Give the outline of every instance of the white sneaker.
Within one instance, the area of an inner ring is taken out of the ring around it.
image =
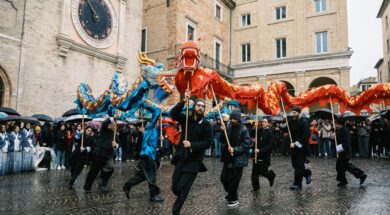
[[[119,157],[118,161],[122,161],[121,157],[120,159]]]
[[[57,166],[57,170],[60,170],[61,168],[61,166]]]
[[[229,201],[227,205],[229,207],[233,207],[239,205],[239,201],[237,200],[235,201]]]
[[[66,169],[66,167],[64,166],[60,167],[63,169]]]

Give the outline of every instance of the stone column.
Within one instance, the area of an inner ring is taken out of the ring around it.
[[[267,89],[268,85],[267,87],[267,80],[266,82],[267,78],[266,75],[259,75],[258,77],[257,75],[258,82],[257,80],[257,85],[264,88],[265,89]]]
[[[348,93],[346,94],[350,95],[350,71],[351,67],[342,67],[338,68],[340,79],[339,77],[340,83],[339,81],[340,86],[338,86],[342,88]]]
[[[296,74],[296,84],[295,95],[297,95],[302,92],[306,90],[305,87],[306,86],[305,79],[305,71],[297,71]]]

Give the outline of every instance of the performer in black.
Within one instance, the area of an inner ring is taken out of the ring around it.
[[[197,99],[194,103],[193,110],[188,119],[188,140],[185,142],[186,116],[181,112],[185,104],[186,99],[189,99],[190,93],[186,92],[184,101],[177,103],[171,111],[171,115],[173,119],[179,122],[182,128],[182,131],[179,145],[177,146],[175,154],[171,162],[175,167],[172,177],[172,191],[177,197],[172,209],[172,214],[180,214],[180,211],[189,193],[191,187],[198,173],[207,171],[202,161],[203,161],[205,150],[211,146],[213,139],[211,125],[204,117],[205,106],[205,101],[201,99]]]
[[[291,110],[292,120],[288,120],[291,133],[291,137],[292,141],[290,144],[292,165],[295,171],[294,174],[294,182],[292,186],[289,186],[291,190],[302,190],[302,180],[304,176],[306,179],[306,184],[311,184],[311,173],[310,169],[305,169],[305,162],[307,162],[306,157],[308,154],[308,141],[311,133],[308,120],[307,118],[301,116],[301,107],[295,106]]]
[[[69,183],[69,189],[73,189],[75,182],[77,178],[80,174],[88,160],[89,155],[92,153],[96,143],[94,136],[92,136],[93,132],[91,127],[87,127],[85,131],[84,141],[83,143],[83,147],[81,147],[81,139],[80,137],[76,143],[74,151],[72,153],[71,160],[70,165],[71,163],[71,179]],[[84,131],[81,131],[81,135],[84,135]]]
[[[349,155],[351,144],[351,140],[350,133],[345,126],[345,122],[343,118],[339,117],[336,121],[336,135],[337,143],[336,150],[338,154],[338,157],[336,162],[337,180],[340,183],[336,186],[346,186],[348,183],[345,174],[346,171],[350,172],[353,175],[360,180],[360,185],[364,183],[367,177],[367,175],[361,170],[349,162],[350,154]]]
[[[157,167],[156,162],[158,159],[156,154],[158,142],[158,132],[155,126],[157,122],[158,117],[160,114],[160,109],[155,109],[152,120],[145,128],[145,130],[141,127],[140,132],[144,133],[142,143],[142,148],[140,154],[140,160],[138,164],[138,169],[136,173],[123,185],[123,190],[128,200],[130,197],[129,193],[132,187],[146,180],[149,186],[150,202],[162,202],[165,200],[160,195],[160,189],[157,185],[156,179],[156,175]],[[161,134],[160,139],[163,138]]]
[[[230,143],[230,147],[228,146],[227,141],[224,135],[221,142],[222,150],[222,155],[221,160],[223,163],[223,167],[222,172],[220,178],[223,185],[224,189],[228,194],[225,198],[228,202],[227,206],[231,207],[235,206],[239,204],[238,197],[238,189],[240,181],[242,176],[243,168],[248,165],[248,157],[250,149],[252,142],[248,129],[241,122],[241,111],[238,109],[233,109],[230,115],[230,122],[225,128],[225,124],[221,124],[221,129],[224,130],[226,129]]]
[[[273,131],[270,129],[268,119],[264,117],[261,121],[262,127],[258,129],[257,144],[257,148],[255,148],[255,144],[253,144],[253,155],[257,154],[257,162],[253,161],[251,179],[254,193],[255,192],[259,191],[260,187],[259,182],[259,175],[267,178],[271,187],[274,185],[275,174],[272,170],[268,170],[271,163],[271,155],[273,148]],[[255,156],[254,157],[255,160]]]
[[[102,192],[108,192],[107,183],[109,179],[113,173],[114,169],[114,163],[113,158],[114,150],[119,147],[117,143],[114,139],[114,129],[115,123],[113,118],[109,118],[102,122],[101,132],[97,139],[96,146],[94,152],[96,158],[91,166],[85,182],[84,189],[86,192],[90,192],[93,182],[99,173],[100,171],[100,176],[101,180],[99,184],[99,190]]]

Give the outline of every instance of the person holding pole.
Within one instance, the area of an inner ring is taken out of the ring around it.
[[[108,118],[103,121],[100,134],[97,138],[94,154],[97,156],[94,162],[91,166],[88,174],[86,180],[84,187],[85,192],[90,193],[92,185],[95,179],[100,171],[100,176],[101,180],[99,184],[99,190],[103,193],[108,192],[107,185],[109,179],[114,171],[114,163],[113,158],[114,150],[118,148],[118,145],[116,141],[116,121],[112,118]]]
[[[351,143],[351,139],[350,134],[347,128],[345,128],[345,122],[342,116],[336,119],[336,137],[338,141],[336,148],[338,155],[336,163],[337,179],[339,182],[337,186],[342,187],[346,186],[348,183],[345,174],[346,171],[350,172],[353,175],[360,180],[360,186],[364,183],[367,177],[367,175],[361,170],[349,162],[350,154],[349,154]]]
[[[227,196],[225,198],[228,202],[227,206],[230,207],[236,206],[239,204],[238,197],[238,189],[240,181],[242,176],[243,170],[248,164],[248,156],[252,143],[248,129],[241,122],[241,113],[240,109],[233,109],[230,114],[230,122],[226,127],[224,123],[221,124],[221,129],[227,132],[227,137],[223,136],[221,140],[222,152],[221,162],[223,162],[223,167],[222,172],[220,178]]]
[[[268,169],[271,163],[271,155],[273,147],[272,142],[273,144],[273,133],[269,127],[269,123],[267,118],[262,118],[261,120],[262,128],[256,128],[258,127],[255,123],[255,129],[258,129],[257,134],[257,147],[255,146],[253,150],[254,157],[252,169],[251,180],[254,193],[260,191],[259,179],[259,175],[267,178],[271,188],[274,183],[275,175],[274,171]]]
[[[309,123],[307,119],[301,116],[301,108],[295,105],[291,110],[292,120],[288,120],[286,114],[285,115],[286,120],[289,131],[290,137],[290,141],[291,157],[292,165],[295,171],[294,174],[294,182],[292,186],[289,186],[291,190],[302,190],[302,180],[304,176],[306,179],[306,185],[311,183],[311,169],[305,169],[305,165],[306,157],[308,153],[308,142],[310,135],[310,130]]]
[[[150,111],[153,112],[153,117],[151,121],[146,126],[144,132],[142,143],[142,147],[140,155],[140,160],[137,166],[138,168],[137,172],[131,177],[127,180],[123,187],[123,190],[127,198],[130,199],[130,195],[129,195],[131,188],[139,184],[144,181],[147,181],[149,188],[150,199],[148,200],[151,202],[163,202],[164,198],[160,194],[160,189],[157,185],[157,173],[156,175],[157,168],[156,164],[157,158],[156,154],[158,145],[161,141],[158,141],[158,131],[156,127],[157,121],[159,117],[161,123],[161,109],[156,107],[153,105]]]
[[[197,99],[194,103],[194,107],[191,114],[185,115],[181,113],[183,108],[190,98],[190,92],[187,87],[184,100],[176,104],[171,111],[171,116],[174,120],[178,121],[182,128],[181,137],[174,156],[171,162],[175,167],[172,177],[172,192],[176,195],[176,199],[173,205],[172,212],[174,215],[179,214],[182,207],[186,199],[198,173],[207,171],[207,170],[203,163],[205,151],[207,149],[211,146],[213,139],[211,125],[204,117],[206,105],[205,101],[201,99]]]

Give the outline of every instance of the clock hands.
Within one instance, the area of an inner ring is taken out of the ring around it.
[[[99,21],[99,17],[96,12],[91,3],[90,4],[90,0],[87,0],[87,2],[90,8],[93,13],[93,19],[96,23],[97,22]]]

